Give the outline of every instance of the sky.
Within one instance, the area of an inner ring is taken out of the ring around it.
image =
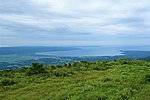
[[[99,45],[149,45],[150,43],[150,0],[0,0],[0,47],[7,46],[66,46]]]

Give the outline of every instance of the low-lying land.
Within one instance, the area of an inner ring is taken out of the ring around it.
[[[100,60],[102,61],[107,60],[107,61],[117,59],[123,58],[138,59],[146,58],[146,57],[150,56],[150,46],[71,46],[66,47],[64,46],[60,47],[42,46],[22,46],[18,47],[0,47],[0,70],[14,70],[19,69],[26,66],[31,66],[31,63],[34,62],[38,62],[43,64],[46,66],[49,64],[53,65],[58,64],[62,64],[75,62],[80,61],[87,61],[94,62]]]
[[[7,70],[3,71],[2,69],[0,72],[0,98],[3,100],[30,100],[34,99],[37,100],[41,99],[48,100],[150,100],[150,62],[146,61],[139,60],[123,59],[111,61],[103,61],[91,62],[83,61],[72,63],[65,64],[61,65],[54,65],[44,66],[39,63],[32,63],[32,67],[24,68],[17,70],[10,70],[12,71]]]

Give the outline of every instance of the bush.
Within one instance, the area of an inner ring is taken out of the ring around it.
[[[112,81],[112,79],[107,77],[103,78],[105,79],[102,79],[103,82],[107,82]]]
[[[3,86],[7,86],[16,84],[16,81],[13,79],[8,78],[1,80],[1,81],[0,85]]]
[[[118,60],[119,64],[131,64],[132,62],[132,60],[131,59],[123,58],[125,59],[120,59]]]
[[[95,70],[105,70],[109,69],[108,65],[102,62],[97,62],[97,64],[90,65],[90,69]]]
[[[121,90],[116,94],[116,98],[114,99],[119,100],[129,100],[132,96],[134,93],[133,89],[131,88],[125,88]]]
[[[43,64],[34,62],[33,64],[32,62],[32,66],[28,69],[26,74],[29,75],[40,74],[47,73],[46,69]]]
[[[59,77],[69,76],[70,75],[74,73],[70,70],[65,68],[58,68],[52,71],[52,72],[54,76]]]
[[[145,80],[145,83],[149,83],[150,81],[150,75],[146,75],[145,78],[144,82]]]

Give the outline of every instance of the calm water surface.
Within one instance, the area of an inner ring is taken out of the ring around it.
[[[150,46],[97,46],[89,47],[91,46],[87,47],[89,46],[85,47],[76,47],[80,49],[78,50],[64,51],[60,51],[44,52],[35,53],[38,55],[48,55],[63,56],[111,56],[122,55],[123,51],[133,50],[134,51],[150,51]]]

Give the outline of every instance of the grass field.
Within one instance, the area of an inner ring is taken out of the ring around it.
[[[150,100],[150,62],[148,62],[137,60],[122,59],[115,61],[107,61],[87,62],[83,61],[69,64],[52,66],[45,66],[39,67],[40,64],[34,65],[28,68],[20,70],[10,71],[1,71],[0,78],[0,98],[3,100],[41,100],[39,99],[48,100]]]

